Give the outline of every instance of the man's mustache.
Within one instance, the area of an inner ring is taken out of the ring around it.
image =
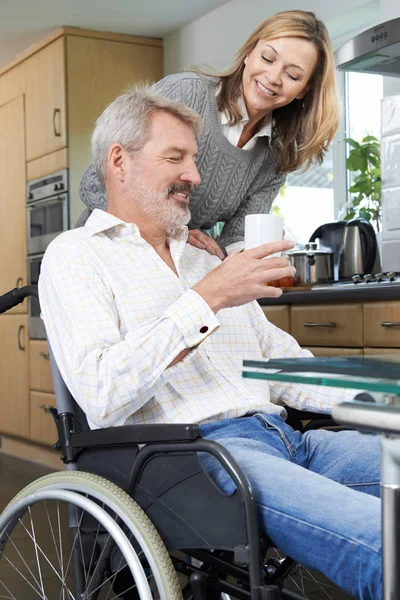
[[[168,187],[167,193],[168,195],[178,193],[186,193],[191,194],[194,188],[194,185],[188,182],[180,184],[174,184]]]

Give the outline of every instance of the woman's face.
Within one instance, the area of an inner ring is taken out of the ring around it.
[[[252,51],[246,56],[242,80],[244,98],[249,117],[260,119],[274,110],[287,105],[295,99],[302,99],[308,91],[308,83],[318,60],[318,52],[316,46],[311,42],[302,38],[294,37],[281,37],[266,41],[260,40]]]

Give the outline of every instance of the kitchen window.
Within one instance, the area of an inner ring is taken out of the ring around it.
[[[334,194],[333,155],[332,148],[329,148],[321,165],[314,165],[304,172],[295,172],[288,175],[286,183],[273,203],[273,210],[284,217],[285,223],[286,237],[293,239],[298,243],[303,244],[308,241],[311,235],[320,224],[334,220]]]
[[[320,224],[343,218],[346,213],[347,190],[349,186],[349,174],[346,168],[347,145],[344,141],[344,137],[352,137],[358,141],[370,134],[380,139],[381,100],[383,96],[383,77],[378,75],[350,72],[339,74],[341,95],[344,99],[345,110],[340,129],[335,140],[329,149],[321,166],[314,165],[304,173],[293,173],[288,176],[287,183],[274,203],[275,210],[284,216],[287,235],[299,243],[305,243],[313,232]]]

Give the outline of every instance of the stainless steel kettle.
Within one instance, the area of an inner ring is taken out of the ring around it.
[[[344,279],[349,278],[356,274],[364,275],[372,272],[376,257],[377,251],[377,243],[375,231],[370,223],[364,219],[356,218],[347,222],[343,230],[343,236],[339,251],[339,278]]]

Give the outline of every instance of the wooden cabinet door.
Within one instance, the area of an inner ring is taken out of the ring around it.
[[[66,35],[68,95],[68,138],[70,169],[70,221],[73,226],[85,207],[79,199],[78,194],[80,178],[92,160],[90,140],[95,121],[107,106],[111,102],[132,84],[139,81],[156,81],[162,77],[163,62],[161,45],[152,45],[136,44],[104,39],[98,39]]]
[[[341,304],[301,305],[291,307],[291,333],[298,343],[304,346],[315,346],[319,347],[323,346],[334,347],[363,347],[363,312],[361,303]]]
[[[28,438],[30,417],[29,404],[29,381],[28,368],[29,364],[28,349],[28,328],[27,315],[13,315],[8,314],[0,316],[0,336],[2,347],[0,355],[0,432]]]
[[[396,300],[395,301],[367,302],[364,303],[364,345],[368,347],[376,347],[389,348],[391,347],[400,348],[400,301]]]
[[[30,353],[29,351],[30,358],[30,389],[33,390],[43,392],[54,393],[54,387],[51,370],[49,353],[47,341],[43,340],[30,340]]]
[[[278,305],[276,306],[263,306],[261,307],[268,320],[274,325],[290,334],[290,313],[289,306]]]
[[[26,249],[26,191],[25,166],[24,103],[24,99],[21,95],[0,107],[0,221],[1,225],[0,248],[0,295],[16,287],[26,284],[27,280]],[[14,313],[27,312],[27,305],[26,301],[13,309]]]
[[[349,348],[327,347],[302,347],[312,352],[314,356],[319,357],[334,357],[363,356],[363,348]]]
[[[57,429],[49,409],[56,407],[55,394],[31,391],[30,396],[30,408],[31,412],[30,427],[30,438],[34,441],[48,445],[53,445],[58,439]]]
[[[66,99],[65,63],[65,44],[63,36],[37,52],[27,59],[24,64],[26,87],[26,160],[30,161],[67,146]]]
[[[389,356],[390,355],[399,356],[400,358],[400,348],[387,348],[371,347],[367,347],[365,348],[364,349],[364,355],[369,356],[381,356],[385,355]]]

